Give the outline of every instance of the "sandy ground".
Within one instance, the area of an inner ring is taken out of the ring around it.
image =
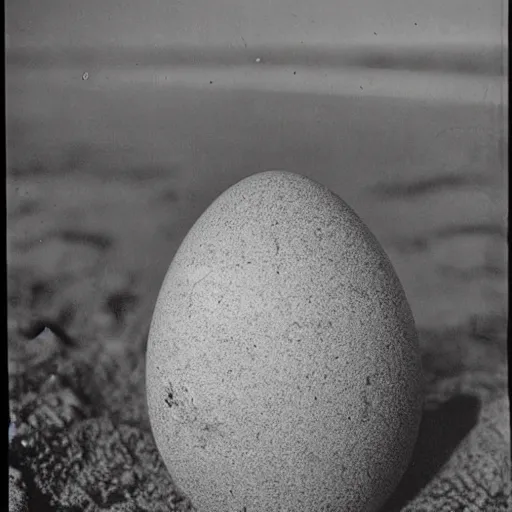
[[[150,86],[136,82],[108,87],[90,80],[60,82],[53,76],[7,73],[8,172],[7,177],[10,414],[13,421],[11,451],[11,498],[29,510],[152,511],[176,509],[176,496],[152,442],[145,407],[143,367],[147,328],[160,283],[178,245],[196,218],[220,192],[243,177],[265,169],[286,169],[307,175],[329,186],[356,210],[387,250],[407,293],[419,329],[427,380],[427,398],[422,431],[411,469],[387,510],[508,510],[510,469],[506,353],[506,251],[503,115],[496,103],[455,102],[304,93]]]

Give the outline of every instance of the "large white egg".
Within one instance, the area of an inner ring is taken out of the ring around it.
[[[415,324],[402,287],[382,247],[356,214],[336,194],[308,178],[289,172],[273,171],[256,174],[237,183],[218,197],[193,226],[174,257],[158,297],[148,341],[146,387],[150,419],[157,446],[179,490],[189,497],[198,512],[263,512],[376,511],[396,487],[408,464],[417,435],[422,407],[422,376]]]

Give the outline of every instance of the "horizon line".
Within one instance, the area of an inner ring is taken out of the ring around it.
[[[450,72],[472,74],[501,75],[505,72],[508,47],[494,42],[482,43],[454,41],[404,44],[390,41],[380,43],[360,42],[334,45],[324,44],[269,44],[228,46],[224,45],[209,46],[189,44],[120,46],[111,45],[59,47],[53,46],[30,46],[5,48],[6,65],[20,66],[29,65],[34,67],[91,65],[178,66],[240,66],[244,65],[281,66],[289,65],[315,67],[359,67],[363,68]]]

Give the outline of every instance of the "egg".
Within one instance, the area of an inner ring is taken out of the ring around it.
[[[147,402],[151,426],[157,447],[178,490],[187,497],[198,512],[248,512],[377,511],[397,485],[409,463],[421,417],[423,383],[417,336],[412,313],[401,285],[382,247],[354,211],[328,188],[302,175],[281,171],[267,171],[245,178],[221,194],[193,225],[173,258],[157,299],[148,340],[146,367]]]

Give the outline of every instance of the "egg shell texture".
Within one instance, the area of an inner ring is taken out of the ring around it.
[[[192,227],[173,259],[157,300],[148,342],[146,382],[149,413],[156,444],[176,484],[200,512],[321,511],[376,511],[395,488],[408,464],[417,434],[422,407],[422,377],[415,323],[401,285],[383,249],[361,220],[342,200],[325,187],[301,175],[280,171],[258,173],[237,183],[217,198]]]

